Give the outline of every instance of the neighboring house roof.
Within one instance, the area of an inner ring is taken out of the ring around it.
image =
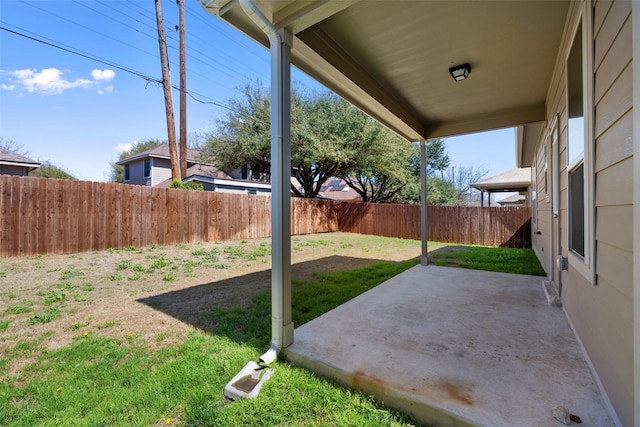
[[[27,157],[9,150],[0,147],[0,164],[9,166],[22,167],[26,167],[30,171],[40,167],[40,163],[33,160]]]
[[[504,206],[505,205],[524,205],[526,202],[526,196],[518,194],[517,194],[510,196],[501,200],[497,201],[497,203]]]
[[[516,192],[521,191],[526,191],[531,185],[531,168],[515,168],[481,181],[471,184],[471,186],[481,191],[493,192],[512,191]]]
[[[204,164],[197,163],[189,167],[188,167],[186,176],[185,181],[191,181],[193,180],[204,181],[208,180],[212,178],[225,179],[234,179],[227,174],[217,169],[213,166]],[[156,186],[162,188],[167,188],[171,183],[171,179],[167,179]]]
[[[322,186],[318,194],[318,198],[337,200],[362,200],[361,196],[357,192],[347,185],[347,184],[344,180],[337,178],[331,178]]]
[[[165,143],[151,149],[141,152],[117,162],[116,165],[123,165],[144,159],[144,158],[151,157],[167,159],[170,159],[170,152],[169,145]],[[209,164],[200,160],[202,156],[202,152],[194,149],[187,149],[187,163],[196,163]]]

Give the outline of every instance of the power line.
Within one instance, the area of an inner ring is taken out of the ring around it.
[[[140,24],[149,28],[154,31],[157,29],[154,25],[143,22],[128,14],[120,10],[115,8],[110,4],[105,3],[99,0],[96,0],[97,3],[102,5],[105,7],[115,11],[131,19]],[[148,16],[145,17],[149,20],[154,21]],[[145,15],[139,12],[136,12],[142,16],[146,16]]]
[[[192,47],[189,47],[187,53],[190,58],[208,67],[210,67],[242,83],[248,79],[248,76],[241,74],[244,80],[237,75],[241,73],[240,69],[237,71],[222,62],[213,60],[204,53]],[[45,13],[75,25],[122,44],[133,48],[155,59],[158,59],[157,54],[144,50],[118,39],[92,29],[71,19],[66,18],[46,9],[31,4],[21,0],[21,2]],[[114,21],[155,41],[156,36],[145,32],[131,26],[112,16],[107,15],[101,11],[86,5],[76,0],[73,0],[73,2],[90,10],[97,14]],[[151,25],[142,23],[121,10],[105,5],[110,9],[138,22],[147,27],[156,30]],[[189,69],[189,73],[197,75],[205,79],[210,77]],[[133,5],[146,13],[146,10],[139,5],[133,2],[128,5]],[[136,12],[139,14],[151,21],[150,15],[146,15],[141,12]],[[170,49],[177,50],[172,44],[167,44]],[[195,56],[193,52],[201,53],[202,57]],[[177,62],[171,61],[172,66],[178,66]],[[174,37],[168,36],[166,37],[177,42]],[[228,62],[233,64],[233,61]],[[99,3],[104,5],[101,1]]]
[[[39,38],[32,36],[1,26],[0,29],[39,43],[52,47],[101,63],[136,75],[150,82],[161,83],[161,80],[157,79],[145,74],[107,60],[82,51],[75,48],[65,47],[61,44],[57,44],[57,42],[49,42],[43,39],[44,37],[36,34]],[[4,25],[10,25],[23,31],[35,34],[29,31],[8,23],[4,21],[0,20]]]
[[[94,12],[105,17],[106,18],[116,22],[133,30],[136,32],[151,38],[153,39],[155,38],[147,33],[138,30],[138,29],[123,22],[98,10],[91,7],[85,3],[82,3],[76,0],[73,0],[73,2]],[[116,9],[110,8],[114,10],[118,12]],[[126,13],[125,16],[129,16]],[[73,22],[77,25],[79,24]]]
[[[36,34],[37,37],[31,36],[0,25],[0,29],[21,37],[76,55],[80,56],[85,58],[120,70],[134,75],[141,78],[150,83],[162,85],[162,80],[148,75],[141,72],[119,64],[73,48],[64,46],[55,42],[50,42],[38,37],[43,37]],[[208,104],[231,110],[232,108],[207,96],[191,91],[184,92],[195,101],[204,104]],[[12,26],[26,32],[31,32],[0,20],[1,23]],[[201,98],[210,99],[210,101],[205,101],[196,97],[196,95]],[[173,89],[180,91],[180,88],[172,85]]]
[[[21,0],[21,4],[22,3],[58,18],[65,21],[78,26],[102,36],[128,46],[134,49],[149,55],[151,55],[150,53],[128,43],[110,36],[106,34],[98,32],[92,28],[76,22],[67,18],[61,16],[55,13],[32,4],[26,2]]]

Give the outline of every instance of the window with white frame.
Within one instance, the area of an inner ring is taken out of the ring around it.
[[[567,188],[568,216],[568,245],[570,261],[583,276],[594,283],[595,272],[593,266],[594,227],[593,186],[593,132],[592,128],[593,118],[593,57],[592,10],[589,2],[585,2],[573,38],[566,62],[567,121],[566,125],[567,139],[567,150],[566,154],[568,179]]]
[[[568,177],[569,211],[569,249],[583,257],[585,256],[584,185],[584,149],[585,141],[584,128],[585,124],[584,119],[583,61],[582,34],[582,22],[576,32],[567,62],[568,121],[567,154],[569,162]]]
[[[124,179],[125,181],[129,181],[130,179],[130,165],[128,164],[124,166]]]
[[[535,231],[539,230],[538,229],[538,210],[537,193],[536,189],[538,185],[534,185],[531,192],[532,216],[532,222],[535,227]],[[532,183],[537,183],[537,175],[536,162],[534,161],[531,168],[531,174],[532,172],[531,179]]]
[[[548,179],[548,165],[547,146],[548,142],[546,140],[542,148],[542,160],[541,164],[543,165],[544,185],[544,193],[547,203],[549,202]]]
[[[567,134],[567,157],[569,161],[569,249],[584,258],[585,225],[584,220],[584,135],[584,92],[582,84],[584,74],[582,64],[582,22],[576,32],[567,61],[567,107],[568,111]]]
[[[145,159],[144,162],[144,175],[143,175],[145,178],[150,176],[151,168],[151,159]]]

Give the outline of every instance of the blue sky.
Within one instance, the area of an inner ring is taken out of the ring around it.
[[[41,43],[5,30],[0,30],[0,137],[22,145],[34,159],[53,162],[83,180],[104,181],[109,179],[111,162],[116,161],[119,151],[138,141],[148,139],[167,139],[163,91],[158,84],[142,77],[161,78],[154,4],[151,0],[116,1],[112,0],[3,0],[0,4],[0,27],[49,43]],[[193,97],[187,101],[188,134],[214,131],[216,119],[223,117],[226,110],[222,107],[228,99],[239,96],[238,89],[248,82],[258,80],[267,85],[269,81],[269,52],[202,9],[197,0],[186,0],[187,88]],[[453,165],[482,166],[494,175],[515,166],[513,129],[449,138],[447,148]],[[175,1],[163,0],[163,10],[173,84],[178,86],[178,7]],[[295,68],[291,77],[297,84],[313,88],[320,86]],[[173,95],[177,132],[179,95],[175,90]],[[58,46],[76,53],[65,51],[50,45]]]

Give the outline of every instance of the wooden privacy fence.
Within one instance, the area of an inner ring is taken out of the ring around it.
[[[271,236],[271,197],[200,191],[191,191],[130,185],[24,177],[0,176],[0,257],[24,256],[53,253],[71,253],[132,246],[167,245],[181,243],[266,237]],[[306,234],[339,230],[332,202],[301,199],[293,199],[291,210],[292,234]]]
[[[271,198],[263,196],[179,190],[130,185],[24,177],[0,176],[0,257],[27,256],[39,254],[80,252],[132,246],[167,245],[181,243],[267,237],[271,235]],[[341,231],[414,239],[420,239],[420,207],[410,205],[385,205],[300,199],[294,197],[291,204],[291,234],[302,234]],[[429,240],[435,241],[518,247],[530,247],[530,208],[450,208],[429,206]]]
[[[531,211],[529,207],[467,207],[427,206],[428,241],[522,248],[531,248]],[[338,208],[338,221],[340,231],[409,239],[421,239],[420,205],[408,205],[349,203]]]

